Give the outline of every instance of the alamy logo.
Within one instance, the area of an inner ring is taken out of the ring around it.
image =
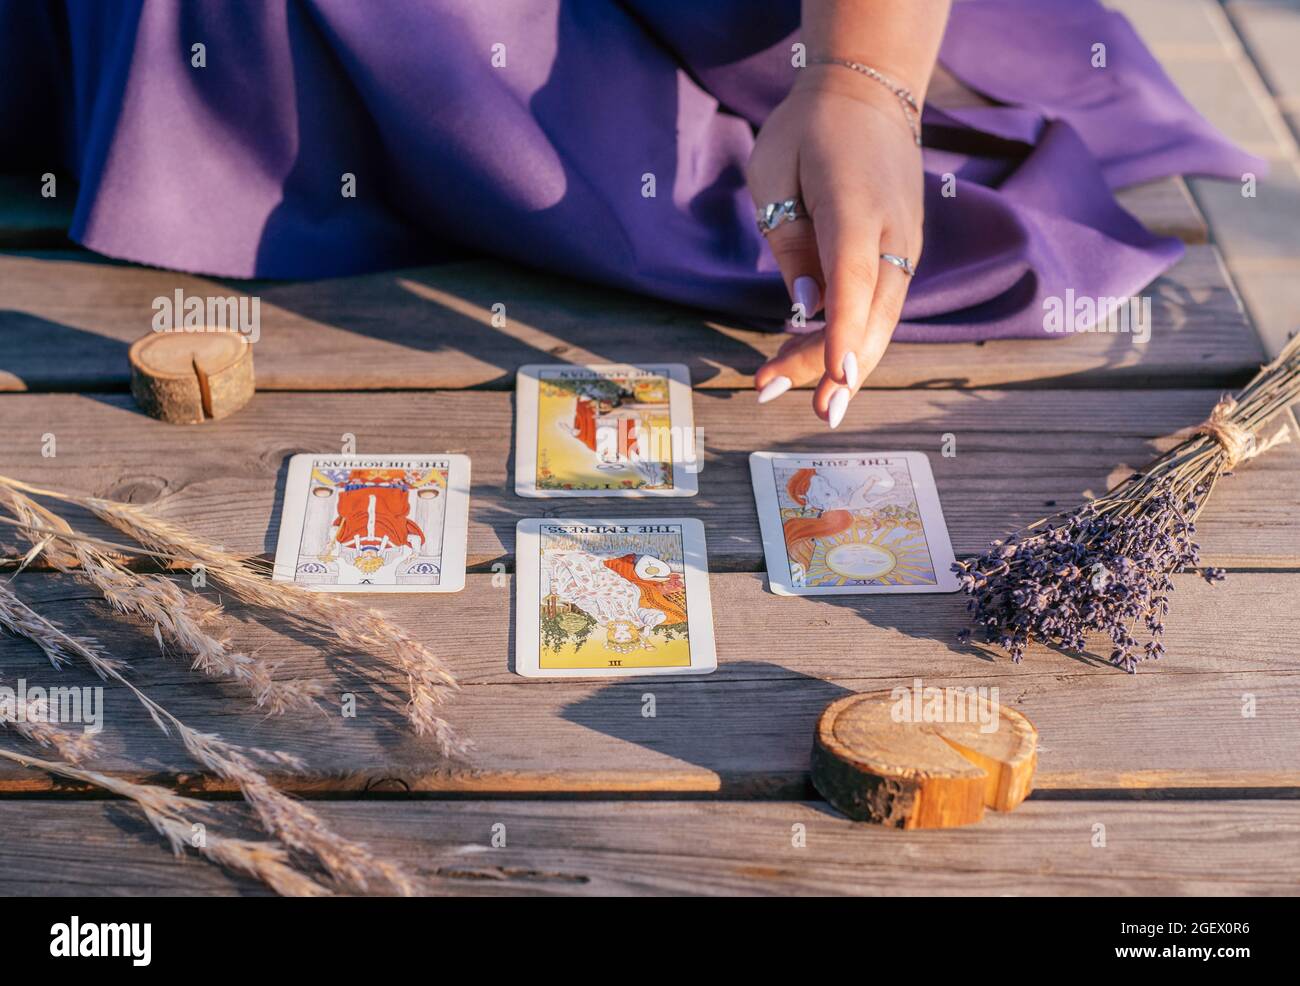
[[[85,733],[95,735],[103,729],[103,686],[55,687],[29,686],[25,678],[18,678],[16,689],[0,685],[0,721],[25,723],[81,724]]]
[[[251,344],[260,339],[260,296],[188,296],[178,287],[172,296],[157,296],[152,303],[154,311],[152,327],[155,332],[201,332],[234,331],[246,336]]]
[[[151,959],[151,923],[91,923],[81,924],[78,916],[73,915],[67,924],[60,923],[52,925],[50,953],[53,957],[83,958],[88,957],[130,957],[135,967],[149,966]]]
[[[687,473],[697,474],[703,471],[703,458],[704,440],[702,427],[697,426],[692,430],[675,426],[650,426],[638,425],[624,418],[616,425],[602,424],[597,426],[595,439],[597,455],[605,462],[655,463],[666,462],[680,463]]]
[[[987,734],[997,731],[999,724],[999,688],[995,686],[988,687],[924,686],[921,678],[916,678],[912,687],[896,686],[891,692],[891,719],[899,723],[965,723],[978,724],[979,732]]]
[[[1048,296],[1042,301],[1044,330],[1049,333],[1130,333],[1135,344],[1145,344],[1151,338],[1152,310],[1150,297],[1106,297],[1076,296],[1073,289],[1067,289],[1064,296]]]

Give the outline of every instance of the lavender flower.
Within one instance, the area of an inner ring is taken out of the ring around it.
[[[1111,640],[1110,662],[1132,673],[1140,660],[1159,658],[1165,651],[1162,640],[1174,575],[1197,568],[1210,583],[1224,578],[1222,569],[1200,568],[1195,521],[1218,480],[1243,463],[1292,437],[1283,415],[1300,397],[1300,338],[1299,334],[1234,397],[1223,397],[1204,423],[1187,430],[1170,450],[1099,498],[1077,508],[1037,522],[1003,541],[994,541],[980,557],[954,565],[977,630],[1020,662],[1031,639],[1070,650],[1083,650],[1089,633],[1104,632]],[[1261,429],[1280,417],[1284,423],[1270,438],[1256,441]],[[972,631],[964,629],[958,637],[969,641]]]
[[[962,589],[971,596],[967,607],[985,640],[1006,650],[1017,664],[1031,639],[1071,650],[1083,650],[1089,633],[1103,632],[1111,639],[1110,662],[1132,673],[1140,660],[1159,658],[1165,651],[1162,639],[1174,574],[1200,567],[1194,520],[1206,489],[1198,486],[1195,497],[1179,498],[1167,483],[1127,510],[1118,508],[1127,501],[1098,500],[993,544],[976,559],[954,564]],[[1201,573],[1210,582],[1223,578],[1220,570],[1206,568]],[[1150,638],[1143,643],[1136,638],[1140,631]],[[971,630],[962,630],[962,639],[970,639]]]

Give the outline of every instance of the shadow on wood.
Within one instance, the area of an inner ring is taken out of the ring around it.
[[[774,763],[788,763],[793,758],[805,766],[811,755],[814,724],[826,705],[853,692],[835,683],[794,672],[770,661],[746,660],[728,662],[726,681],[708,676],[651,677],[608,684],[561,709],[562,718],[595,731],[717,773],[725,792],[730,778],[750,756]],[[789,794],[807,785],[803,769],[794,777],[773,774],[768,783]],[[769,677],[774,672],[790,678],[788,691],[748,687],[754,676]],[[746,796],[755,795],[752,776],[746,779]],[[755,635],[756,648],[771,643],[759,635]],[[690,688],[672,687],[687,680],[697,683]]]

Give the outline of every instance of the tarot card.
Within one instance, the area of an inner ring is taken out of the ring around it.
[[[607,519],[521,520],[517,526],[516,623],[516,672],[531,677],[612,676],[709,673],[717,669],[704,530],[700,520],[687,518]]]
[[[851,594],[906,592],[953,592],[959,587],[951,568],[954,557],[927,456],[918,452],[795,454],[754,451],[750,457],[751,475],[758,509],[770,587],[774,593],[785,595]]]
[[[457,592],[464,587],[470,466],[467,456],[450,454],[372,455],[349,454],[333,455],[297,454],[291,460],[286,484],[273,579],[292,581],[317,590],[343,592]]]
[[[580,366],[563,364],[523,366],[517,376],[516,494],[529,497],[692,496],[698,492],[697,474],[703,451],[697,445],[692,412],[689,370],[682,364],[661,364]]]

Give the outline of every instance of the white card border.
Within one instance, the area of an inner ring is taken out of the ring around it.
[[[462,591],[465,583],[471,462],[467,455],[453,453],[418,452],[361,454],[299,453],[291,457],[285,483],[272,581],[293,582],[306,513],[306,498],[298,493],[305,491],[314,461],[320,459],[335,461],[369,461],[412,458],[434,458],[448,460],[448,502],[445,509],[442,548],[442,571],[439,585],[330,586],[295,583],[303,588],[327,593],[449,593]]]
[[[769,587],[774,594],[785,596],[864,595],[957,592],[960,587],[951,566],[955,559],[928,456],[917,451],[868,450],[870,451],[752,452],[749,458],[752,485],[761,529]],[[775,491],[774,462],[786,460],[827,459],[836,457],[856,458],[871,457],[897,457],[906,459],[915,481],[929,479],[924,485],[913,484],[934,566],[937,584],[932,586],[877,586],[795,587],[790,584],[789,563],[783,531],[779,522],[779,509]]]
[[[698,492],[698,472],[687,471],[682,464],[674,463],[674,487],[670,490],[542,490],[536,486],[537,446],[538,371],[546,369],[585,369],[600,372],[637,370],[661,373],[669,379],[670,417],[674,428],[682,427],[694,431],[692,395],[689,369],[684,364],[647,362],[643,363],[581,364],[528,364],[520,367],[516,375],[515,492],[518,496],[532,498],[567,498],[610,497],[639,498],[696,496]],[[703,448],[698,448],[696,453],[703,456]]]
[[[642,677],[666,675],[699,675],[712,673],[718,667],[710,589],[705,528],[699,519],[687,517],[617,517],[611,518],[563,517],[559,518],[524,518],[517,523],[515,554],[515,673],[528,678],[578,678]],[[539,599],[540,529],[541,524],[627,525],[632,524],[674,524],[682,526],[684,563],[692,662],[689,668],[672,668],[540,669],[540,635],[535,601]]]

